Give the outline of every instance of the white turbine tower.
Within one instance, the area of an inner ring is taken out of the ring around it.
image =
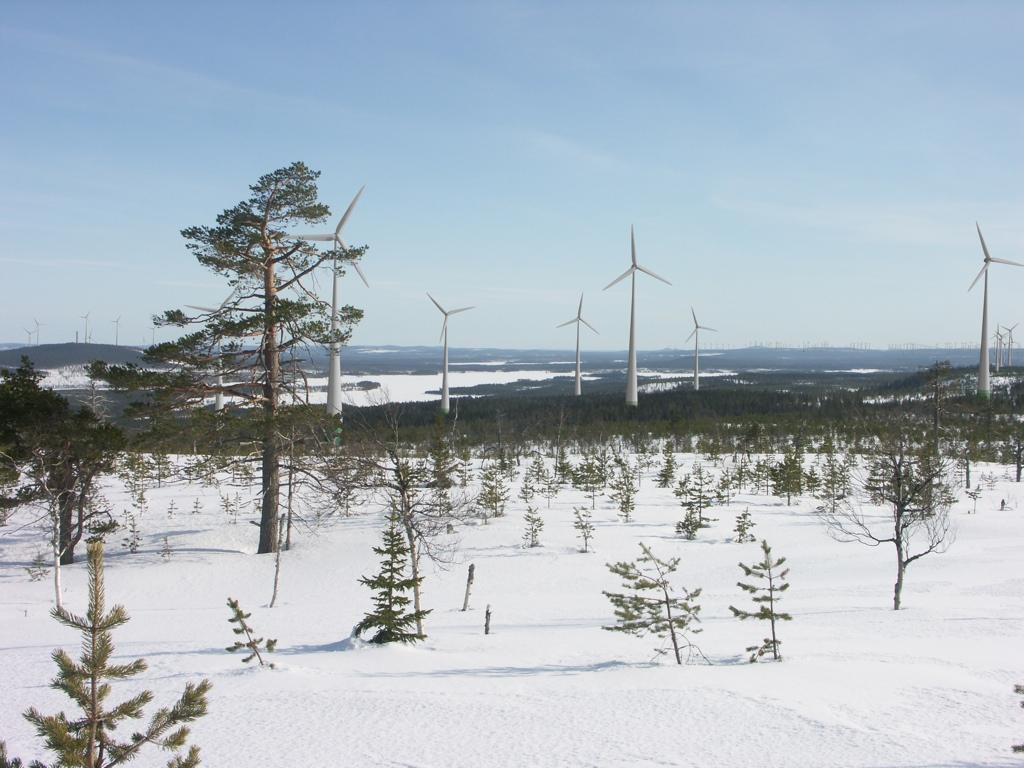
[[[446,415],[449,411],[448,359],[448,338],[447,334],[448,326],[448,319],[452,315],[466,311],[475,308],[472,306],[449,310],[445,310],[428,292],[427,296],[442,314],[444,318],[440,339],[443,343],[442,378],[442,394],[441,409]]]
[[[997,329],[994,335],[994,338],[996,346],[995,365],[995,371],[997,374],[1000,370],[1002,362],[1003,350],[1002,341],[1003,343],[1003,337],[999,329],[1000,328],[997,324]]]
[[[89,342],[88,323],[91,311],[80,317],[85,321],[84,339],[84,343],[88,344]]]
[[[598,333],[595,328],[582,318],[582,312],[583,294],[581,294],[577,314],[574,318],[556,326],[560,328],[576,323],[576,357],[575,380],[575,388],[574,392],[575,396],[581,396],[581,363],[580,340],[580,324],[586,325],[593,332]]]
[[[115,347],[119,345],[119,324],[122,316],[118,316],[115,320],[112,321],[115,327]]]
[[[33,318],[35,329],[35,334],[36,340],[35,344],[37,347],[40,343],[40,329],[43,325],[37,319]]]
[[[984,265],[968,288],[969,292],[983,275],[985,279],[984,284],[981,341],[978,375],[978,394],[986,398],[990,396],[989,373],[988,325],[987,318],[988,296],[988,271],[990,264],[994,262],[1016,266],[1024,266],[1024,264],[1008,260],[991,257],[979,226],[976,221],[976,225],[984,256]]]
[[[699,324],[692,306],[691,307],[691,312],[693,319],[694,329],[686,340],[687,342],[690,338],[694,338],[695,345],[694,360],[694,390],[699,391],[699,330],[704,330],[718,332],[714,328],[703,326]]]
[[[364,190],[365,184],[358,191],[339,221],[334,232],[326,234],[300,235],[297,239],[320,242],[331,242],[335,253],[332,272],[331,335],[336,335],[339,329],[338,306],[339,278],[338,253],[346,251],[347,247],[341,238],[341,232]],[[329,348],[330,356],[328,375],[327,409],[328,415],[338,415],[342,412],[340,349],[340,343],[332,341]],[[352,265],[363,282],[369,288],[368,282],[357,262],[353,260]]]
[[[635,322],[636,296],[635,283],[635,273],[640,271],[665,283],[671,285],[669,281],[638,264],[637,259],[633,227],[631,225],[631,253],[632,263],[629,269],[606,286],[604,291],[613,286],[627,277],[631,277],[630,327],[626,390],[626,405],[636,407],[638,403]]]

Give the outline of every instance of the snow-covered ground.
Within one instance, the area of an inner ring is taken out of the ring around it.
[[[1001,467],[974,467],[1001,478],[983,492],[974,516],[963,498],[954,509],[957,540],[948,553],[926,557],[909,567],[903,611],[890,610],[895,558],[889,549],[833,542],[815,516],[810,498],[788,507],[779,499],[745,494],[711,512],[719,521],[691,542],[672,532],[681,511],[673,494],[645,476],[633,523],[621,523],[607,497],[597,500],[595,553],[581,554],[571,524],[573,507],[590,503],[568,488],[543,513],[542,548],[521,549],[523,504],[519,501],[487,525],[459,525],[457,561],[444,571],[428,566],[424,586],[428,640],[413,647],[370,647],[347,642],[350,629],[370,605],[371,593],[356,580],[375,571],[380,515],[371,508],[312,532],[300,527],[284,561],[278,606],[269,610],[274,557],[252,555],[257,533],[245,514],[234,524],[224,518],[217,489],[177,485],[149,491],[148,509],[140,518],[144,544],[134,555],[119,547],[120,534],[107,547],[107,597],[126,606],[133,619],[115,633],[116,661],[145,656],[150,668],[133,683],[114,684],[114,702],[146,686],[157,694],[154,705],[169,703],[189,680],[212,680],[209,714],[192,729],[208,766],[675,766],[752,767],[1013,766],[1010,744],[1024,742],[1024,717],[1011,686],[1024,680],[1024,575],[1024,488],[1009,481]],[[70,709],[61,694],[46,687],[55,670],[49,652],[59,645],[77,654],[78,637],[48,617],[53,595],[50,581],[31,582],[24,570],[42,540],[21,514],[0,530],[0,733],[15,756],[44,758],[39,741],[20,713],[32,705],[47,713]],[[662,641],[602,631],[613,615],[603,591],[620,588],[604,563],[637,557],[642,541],[663,557],[681,557],[676,584],[702,588],[702,633],[693,637],[710,661],[678,666],[656,652]],[[784,662],[748,665],[743,649],[765,637],[764,626],[731,618],[728,605],[751,605],[737,587],[739,561],[755,562],[759,546],[731,542],[734,517],[749,506],[756,529],[792,567],[784,606],[795,618],[779,627]],[[275,670],[252,668],[222,649],[233,641],[224,600],[238,597],[259,634],[279,639]],[[65,568],[66,605],[84,610],[84,566]],[[470,612],[460,612],[467,563],[477,566]],[[125,493],[112,485],[106,495],[118,513],[129,506]],[[482,634],[486,605],[493,607],[493,635]],[[173,551],[169,560],[159,556],[165,535]],[[152,752],[137,765],[164,765]],[[197,497],[203,511],[189,513]]]

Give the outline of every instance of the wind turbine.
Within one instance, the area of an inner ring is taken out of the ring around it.
[[[593,332],[598,333],[595,328],[582,318],[582,312],[583,294],[581,293],[577,314],[574,318],[556,326],[558,328],[567,326],[574,323],[576,324],[576,358],[575,381],[575,396],[581,396],[581,364],[580,341],[580,324],[586,325]]]
[[[338,255],[339,251],[346,251],[347,247],[341,238],[342,230],[364,190],[365,184],[359,190],[340,219],[333,233],[308,235],[299,235],[298,239],[317,242],[333,242],[334,249],[331,314],[331,326],[332,336],[336,336],[339,330],[338,307],[338,290],[339,284]],[[329,347],[330,355],[328,378],[327,409],[328,415],[339,415],[342,409],[341,386],[340,343],[332,341]],[[352,265],[368,289],[369,284],[357,262],[353,260]]]
[[[693,307],[691,305],[691,313],[693,318],[694,328],[686,340],[687,341],[692,337],[695,343],[694,366],[694,390],[699,392],[699,330],[705,330],[715,332],[718,330],[709,327],[700,325],[697,320]]]
[[[115,327],[115,347],[119,345],[119,323],[122,316],[118,316],[115,320],[112,321]]]
[[[91,311],[80,317],[85,320],[85,324],[84,343],[88,344],[89,342],[88,323]]]
[[[1006,367],[1012,367],[1012,358],[1013,336],[1013,331],[1019,323],[1012,326],[1003,328],[1007,332],[1008,341],[1006,347]]]
[[[40,345],[40,329],[42,325],[37,319],[33,318],[33,321],[35,326],[36,346]]]
[[[631,225],[631,253],[632,263],[629,269],[606,286],[604,291],[613,286],[627,277],[631,277],[631,295],[629,345],[627,371],[626,396],[626,405],[636,407],[638,402],[635,330],[635,310],[636,304],[635,273],[640,271],[665,283],[671,285],[669,281],[638,264],[637,259],[633,227]]]
[[[997,324],[997,329],[994,335],[995,345],[996,343],[995,368],[995,372],[999,373],[1002,361],[1002,351],[1003,353],[1002,343],[1003,337],[999,330],[999,326]]]
[[[984,255],[984,265],[968,288],[969,292],[983,275],[985,279],[984,284],[981,341],[978,375],[978,394],[985,398],[990,397],[989,372],[988,327],[987,318],[988,296],[988,271],[990,264],[994,262],[1016,266],[1024,266],[1024,264],[1004,259],[994,258],[990,256],[979,225],[975,222]]]
[[[26,347],[27,346],[31,346],[32,342],[32,339],[33,331],[29,329],[23,328],[23,330],[27,333],[28,339]]]
[[[444,318],[440,339],[443,343],[442,395],[441,409],[446,415],[449,411],[448,359],[448,338],[447,334],[448,326],[448,319],[452,315],[466,311],[475,308],[472,306],[449,310],[445,310],[428,292],[427,296],[436,307],[443,314]]]
[[[217,388],[214,397],[214,410],[217,412],[223,411],[225,403],[223,391],[224,387],[223,370],[222,360],[218,359],[217,366],[217,371],[215,381]],[[233,291],[221,304],[218,308],[214,308],[191,305],[185,305],[186,307],[209,313],[216,313],[221,311],[235,296],[236,291]],[[218,343],[218,352],[222,351]]]

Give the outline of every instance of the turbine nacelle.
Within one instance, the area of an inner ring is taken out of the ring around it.
[[[594,332],[599,334],[599,332],[582,317],[582,310],[583,296],[581,293],[577,314],[575,317],[563,323],[557,325],[554,327],[559,328],[564,327],[576,323],[581,323]]]
[[[1024,267],[1024,264],[1010,260],[992,257],[989,252],[984,238],[980,229],[980,225],[976,221],[976,226],[983,251],[984,257],[984,265],[970,285],[969,292],[987,271],[991,263],[1000,263],[1015,266]]]
[[[671,282],[643,266],[639,264],[637,260],[634,231],[631,226],[631,266],[621,275],[608,284],[603,290],[606,290],[624,279],[633,275],[638,271],[646,274],[671,286]]]
[[[346,251],[347,247],[341,237],[341,233],[363,192],[365,188],[365,184],[359,190],[340,219],[333,233],[325,234],[297,235],[296,239],[314,242],[331,242],[339,250]],[[369,286],[368,282],[357,261],[353,261],[352,265],[360,278],[368,288]]]
[[[447,331],[448,318],[452,315],[470,310],[476,307],[472,306],[464,307],[451,310],[446,310],[427,292],[426,294],[431,301],[444,317],[441,333],[439,339],[439,341],[443,340]]]

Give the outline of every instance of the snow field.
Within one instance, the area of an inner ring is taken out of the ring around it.
[[[957,539],[947,554],[926,556],[908,569],[903,611],[890,610],[895,567],[892,550],[834,542],[814,515],[812,498],[787,507],[784,500],[744,493],[709,513],[719,520],[687,542],[672,531],[682,512],[672,491],[655,487],[654,468],[644,476],[633,523],[620,522],[608,497],[598,498],[592,554],[579,554],[571,510],[591,501],[568,487],[551,504],[534,499],[545,520],[540,549],[521,549],[523,503],[513,494],[504,517],[457,527],[457,561],[442,571],[426,563],[423,596],[428,640],[413,647],[372,647],[346,639],[370,603],[371,593],[356,580],[376,571],[381,516],[371,502],[359,514],[331,521],[315,534],[298,525],[283,560],[279,604],[268,610],[275,558],[251,555],[257,538],[250,504],[244,504],[235,525],[224,516],[217,489],[177,484],[147,490],[148,509],[138,520],[144,543],[135,555],[120,547],[120,531],[107,544],[107,600],[125,605],[133,619],[114,634],[118,660],[146,657],[150,669],[134,681],[114,685],[114,702],[144,687],[156,693],[152,708],[174,700],[186,681],[211,678],[210,713],[192,729],[206,765],[411,766],[1002,766],[1016,765],[1008,747],[1024,739],[1024,720],[1011,687],[1023,681],[1024,583],[1019,566],[1024,534],[1024,488],[1002,478],[984,491],[975,516],[966,497],[953,508]],[[59,645],[77,654],[78,637],[50,618],[52,582],[30,582],[24,568],[45,540],[21,512],[0,533],[0,737],[22,759],[46,757],[21,712],[31,705],[45,712],[70,711],[66,698],[46,686],[56,670],[48,654]],[[702,633],[691,636],[711,661],[678,666],[654,650],[665,642],[600,630],[614,618],[602,591],[621,588],[604,563],[636,558],[642,540],[661,558],[682,557],[675,584],[702,588]],[[768,627],[732,618],[728,605],[750,606],[735,584],[742,575],[736,563],[759,560],[759,546],[731,542],[734,518],[746,505],[777,556],[787,556],[791,586],[781,607],[795,617],[778,628],[784,662],[749,665],[743,648],[760,642]],[[237,597],[258,634],[279,639],[274,671],[250,667],[222,649],[232,642],[226,597]],[[67,607],[85,609],[84,564],[64,569]],[[470,612],[459,612],[469,562],[477,566]],[[130,506],[126,492],[113,481],[105,492],[117,515]],[[482,635],[485,605],[493,609],[492,635]],[[158,555],[166,535],[174,554],[166,561]],[[1004,476],[1004,467],[978,466],[974,471]],[[164,765],[151,751],[137,765]],[[697,457],[679,454],[682,474]],[[200,515],[189,512],[196,496],[204,503]],[[172,497],[179,508],[171,520],[165,512]]]

